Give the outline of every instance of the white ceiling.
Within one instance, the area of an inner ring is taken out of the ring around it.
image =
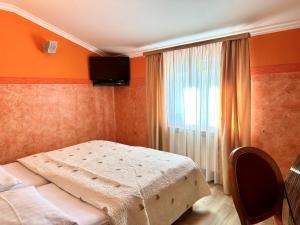
[[[265,30],[279,29],[283,25],[285,26],[300,27],[300,0],[41,0],[7,0],[3,2],[12,4],[49,23],[91,45],[99,49],[112,52],[119,52],[131,54],[144,50],[170,46],[176,44],[201,40],[247,31],[259,32]]]

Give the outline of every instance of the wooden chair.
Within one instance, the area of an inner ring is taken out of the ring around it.
[[[284,193],[284,182],[280,171],[274,160],[266,153],[258,148],[250,147],[242,147],[234,150],[231,154],[229,160],[229,177],[231,184],[231,191],[234,203],[242,225],[254,224],[263,221],[272,216],[274,216],[277,225],[282,225],[282,212]]]

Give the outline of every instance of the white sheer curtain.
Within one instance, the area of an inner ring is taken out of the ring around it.
[[[191,158],[197,163],[204,173],[207,181],[213,181],[219,184],[218,151],[219,106],[220,98],[220,70],[221,48],[222,43],[214,43],[212,44],[180,50],[170,51],[163,53],[164,88],[165,92],[166,110],[168,129],[169,150],[171,152],[187,156]]]

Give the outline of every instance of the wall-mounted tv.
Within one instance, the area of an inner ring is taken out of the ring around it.
[[[130,77],[130,73],[129,58],[127,57],[104,57],[98,56],[96,57],[90,57],[89,60],[89,64],[90,78],[93,82],[94,85],[98,85],[115,86],[129,85]]]

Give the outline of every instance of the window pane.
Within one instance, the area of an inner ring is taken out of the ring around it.
[[[199,47],[168,52],[163,54],[165,82],[167,115],[168,127],[195,129],[200,130],[205,130],[213,128],[217,128],[218,124],[219,99],[220,71],[220,46],[215,49],[211,47],[204,47]]]

